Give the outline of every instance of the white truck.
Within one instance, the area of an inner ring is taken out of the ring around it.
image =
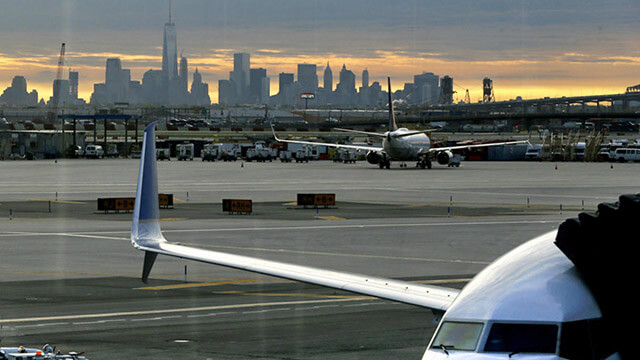
[[[237,155],[237,151],[238,147],[235,145],[232,147],[222,148],[220,156],[220,159],[224,161],[224,162],[231,161],[236,161],[238,156]]]
[[[202,161],[210,161],[208,162],[214,161],[218,159],[220,159],[222,144],[206,144],[203,149],[202,152]]]
[[[529,145],[525,154],[525,160],[541,160],[542,158],[542,151],[543,149],[542,144],[531,144],[533,145]]]
[[[292,155],[290,151],[286,150],[281,150],[279,156],[281,162],[291,162],[292,160]]]
[[[159,160],[166,160],[170,161],[171,160],[170,155],[170,149],[164,148],[157,148],[156,151],[156,159]]]
[[[309,161],[309,153],[307,147],[303,147],[296,150],[295,156],[296,162],[296,163],[307,162]]]
[[[180,144],[176,145],[177,156],[179,161],[186,160],[193,160],[194,152],[194,144],[190,143],[182,143],[184,144]]]
[[[94,159],[103,158],[104,156],[104,151],[101,145],[90,144],[85,147],[84,156],[87,158],[96,158]]]

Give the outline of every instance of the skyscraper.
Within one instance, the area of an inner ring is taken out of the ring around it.
[[[106,90],[106,99],[102,99],[106,102],[111,103],[123,101],[124,94],[122,94],[123,86],[123,73],[120,58],[108,58],[106,62],[105,80]]]
[[[362,73],[362,87],[364,88],[368,88],[369,86],[369,73],[367,69],[364,69]]]
[[[178,76],[177,43],[177,34],[175,24],[171,20],[171,11],[169,14],[169,22],[165,23],[164,28],[163,55],[162,70],[166,80],[168,82]]]
[[[419,75],[414,75],[414,85],[413,102],[417,104],[428,102],[436,103],[439,97],[439,76],[432,73],[424,73]]]
[[[197,105],[205,105],[207,106],[211,104],[211,101],[208,92],[209,92],[209,88],[207,83],[202,82],[202,77],[197,68],[196,69],[193,75],[193,79],[191,89],[191,99],[192,104]]]
[[[267,76],[267,70],[263,68],[255,68],[250,70],[250,102],[260,104],[264,104],[268,102],[269,90],[269,80]]]
[[[318,87],[318,83],[317,68],[316,64],[298,64],[298,80],[299,89],[301,93],[315,93]]]
[[[73,100],[77,100],[78,98],[79,78],[79,73],[76,71],[71,71],[70,69],[69,73],[70,91],[70,96]]]
[[[230,79],[234,84],[236,91],[236,97],[235,103],[239,103],[247,101],[249,96],[250,74],[250,54],[246,53],[234,53],[234,69],[230,75]]]
[[[188,62],[186,57],[181,57],[180,59],[179,76],[179,82],[180,92],[186,93],[188,90]]]
[[[329,65],[329,62],[327,62],[327,65],[324,72],[323,81],[323,88],[328,91],[332,91],[333,89],[333,82],[332,78],[333,76],[332,71]]]

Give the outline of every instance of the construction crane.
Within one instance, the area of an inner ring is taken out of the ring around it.
[[[465,95],[464,102],[468,104],[470,103],[470,99],[469,90],[468,88],[465,88],[461,86],[457,83],[454,82],[454,86],[458,87],[460,89],[465,91]]]
[[[55,122],[57,117],[57,113],[59,105],[60,99],[62,96],[60,93],[62,77],[64,63],[65,47],[65,43],[62,43],[57,67],[57,72],[56,77],[54,81],[54,92],[52,98],[53,102],[50,113],[51,121]]]

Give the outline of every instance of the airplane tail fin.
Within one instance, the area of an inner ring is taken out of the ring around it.
[[[393,104],[393,99],[390,81],[390,77],[388,77],[388,90],[389,112],[389,124],[388,131],[394,131],[398,129],[395,118],[395,114]]]
[[[137,188],[131,234],[132,246],[141,250],[145,250],[145,256],[142,279],[146,283],[157,254],[156,252],[146,250],[157,248],[161,242],[166,242],[162,234],[159,222],[159,207],[155,139],[155,129],[156,123],[154,122],[147,126],[144,132],[144,137]]]

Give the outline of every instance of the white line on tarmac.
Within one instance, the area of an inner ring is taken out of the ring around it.
[[[317,304],[341,302],[362,301],[362,297],[355,297],[353,298],[327,299],[325,300],[307,300],[293,301],[271,302],[257,303],[237,304],[187,308],[181,308],[150,310],[137,311],[87,314],[40,317],[22,318],[4,319],[0,319],[0,324],[11,323],[22,323],[42,321],[74,320],[100,318],[162,314],[173,313],[208,311],[226,309],[242,309],[247,308],[290,305],[309,304]],[[137,321],[147,321],[151,320],[162,319],[162,317],[152,318],[137,319]]]
[[[557,224],[565,220],[564,216],[561,220],[521,220],[499,221],[478,221],[423,223],[395,223],[373,224],[354,224],[332,225],[289,226],[271,227],[258,227],[218,228],[182,229],[175,229],[163,230],[163,233],[182,233],[203,232],[270,231],[297,230],[312,230],[360,228],[414,227],[449,226],[504,225],[535,224]],[[131,232],[127,231],[108,231],[96,232],[89,231],[85,232],[13,232],[3,232],[0,237],[21,236],[62,236],[109,239],[116,240],[130,240],[130,238],[99,236],[101,234],[127,234]]]

